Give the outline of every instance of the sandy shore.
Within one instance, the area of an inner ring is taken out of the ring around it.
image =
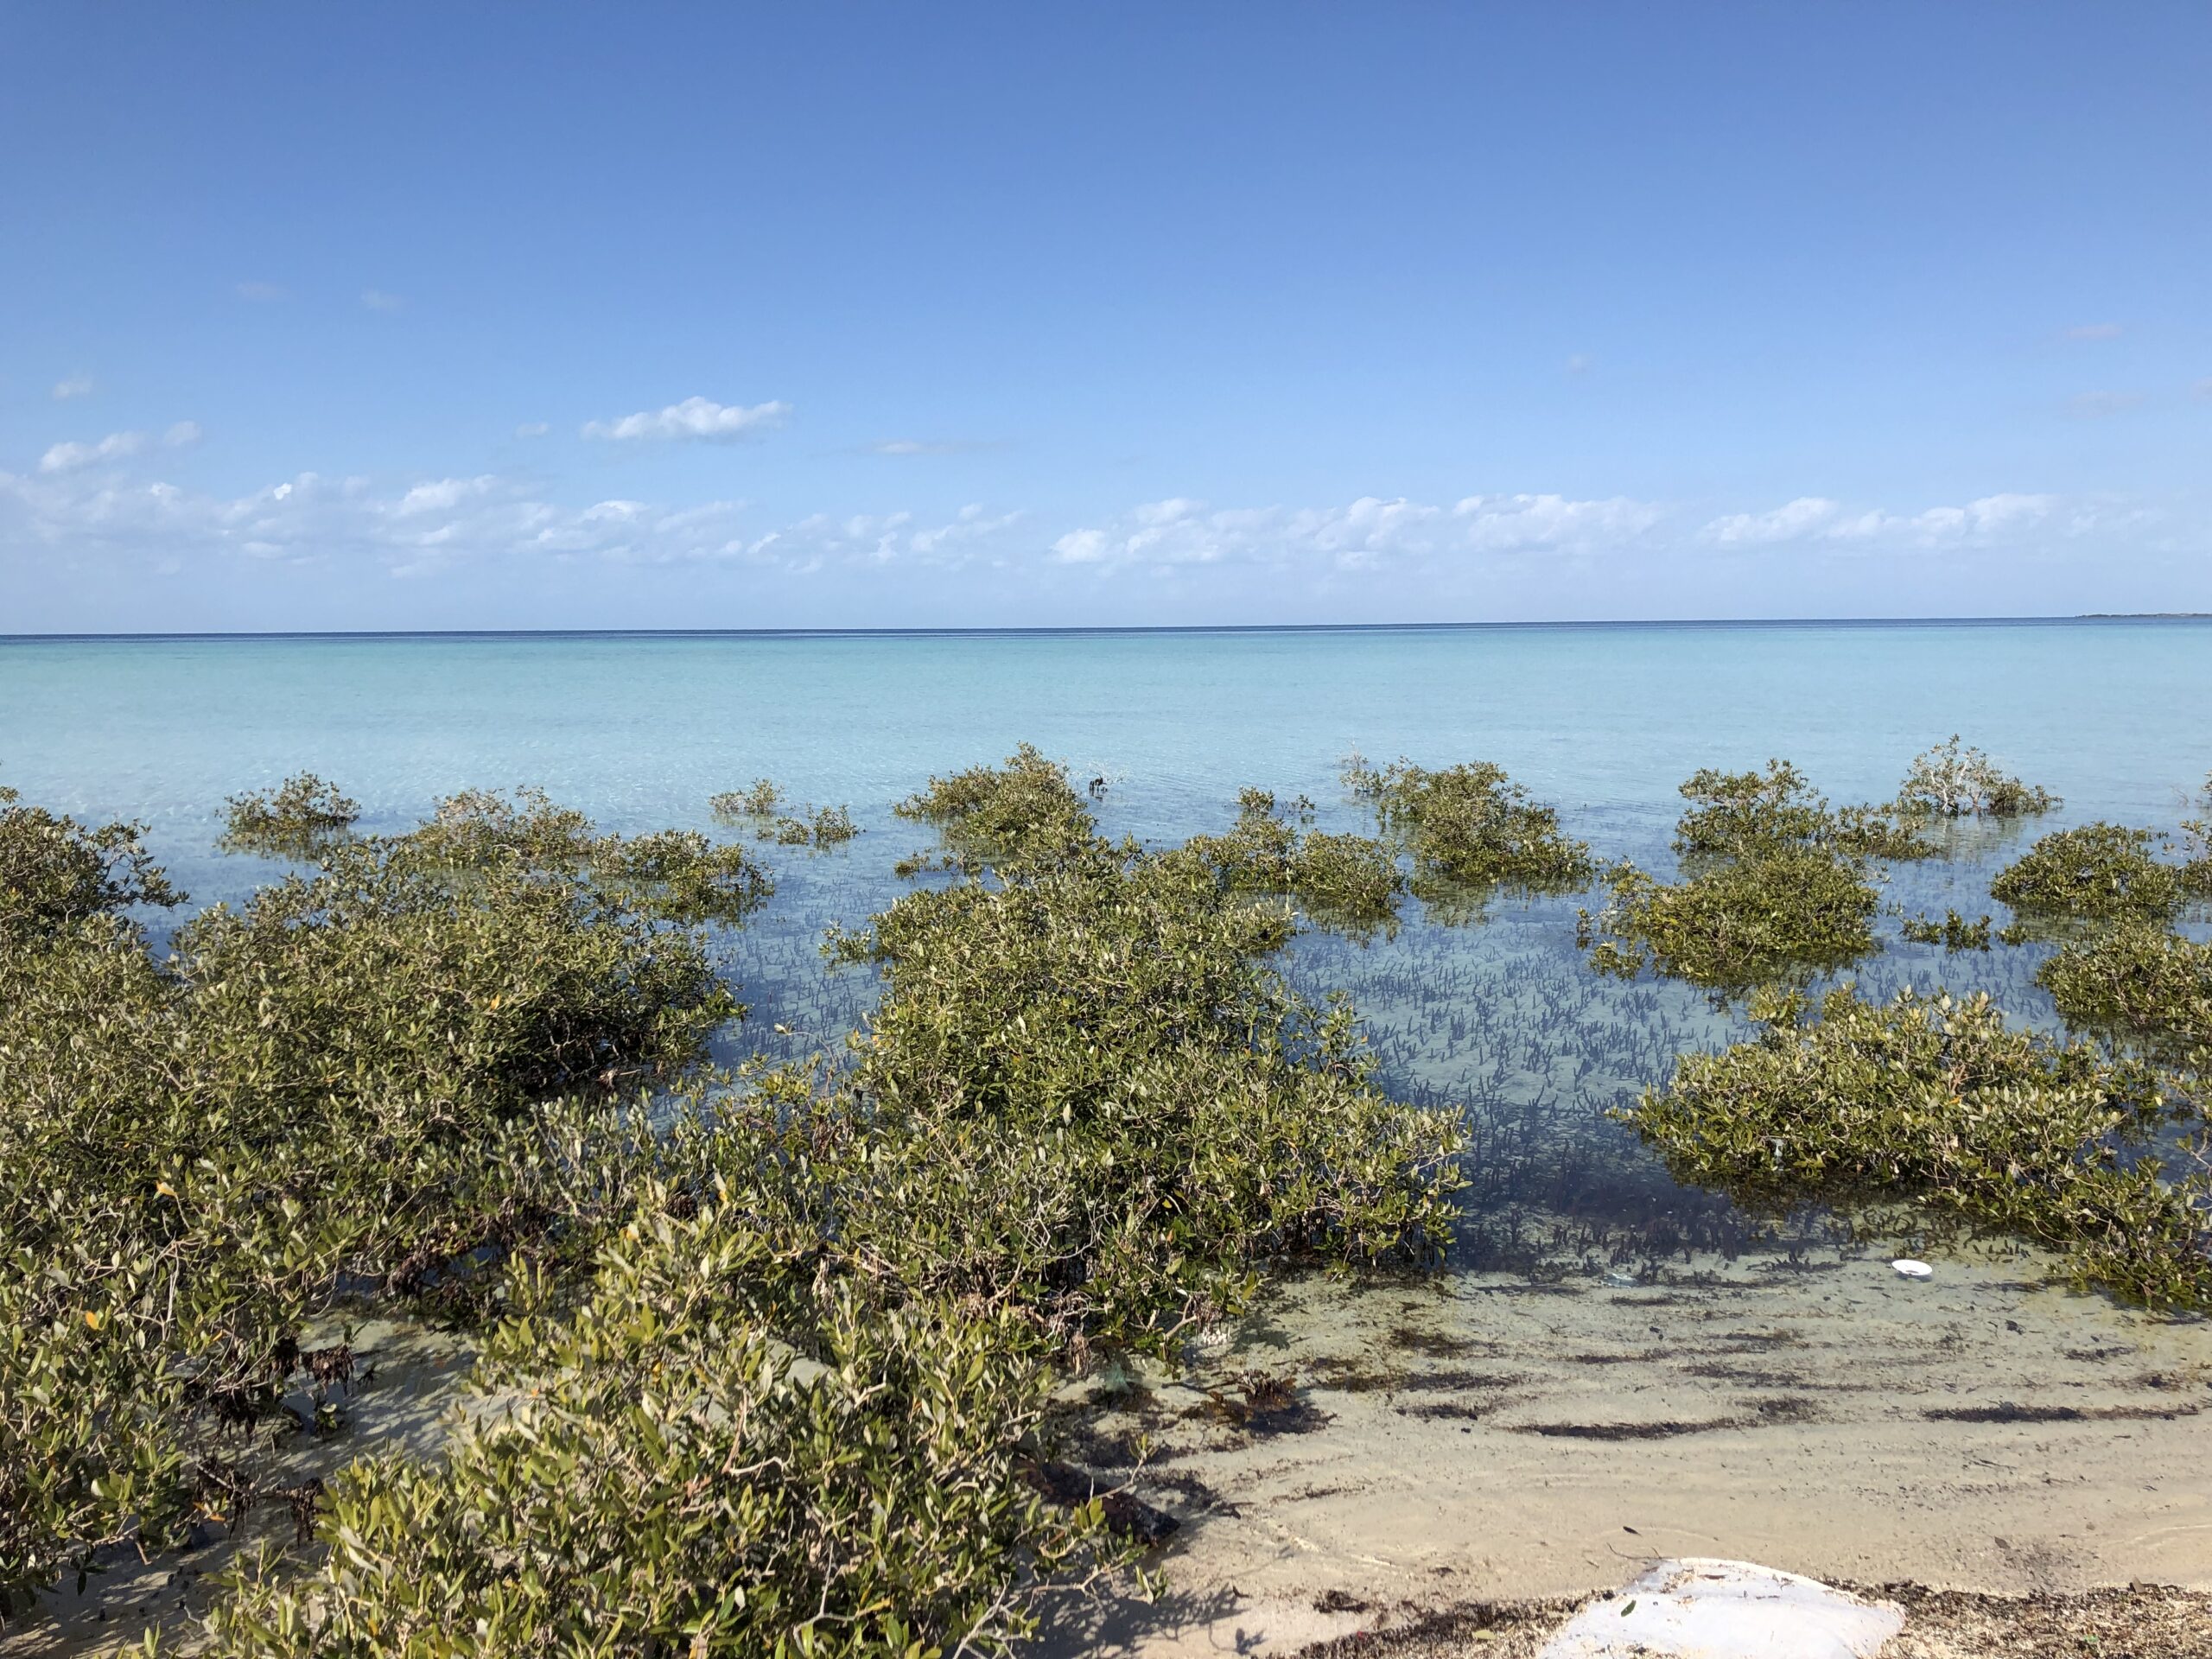
[[[1385,1653],[1529,1652],[1578,1599],[1621,1585],[1653,1560],[1688,1554],[1746,1559],[1838,1582],[2021,1597],[2075,1594],[2140,1581],[2212,1592],[2212,1323],[2167,1323],[2035,1282],[2030,1262],[1941,1262],[1929,1281],[1901,1280],[1881,1256],[1841,1257],[1682,1258],[1658,1274],[1574,1275],[1549,1285],[1504,1275],[1448,1275],[1359,1287],[1322,1279],[1287,1283],[1183,1373],[1110,1373],[1071,1390],[1106,1401],[1105,1417],[1071,1416],[1061,1455],[1177,1517],[1181,1526],[1154,1562],[1167,1586],[1156,1603],[1118,1598],[1065,1606],[1039,1647],[1041,1655],[1274,1653],[1380,1629]],[[199,1585],[230,1553],[220,1544],[46,1597],[48,1615],[0,1642],[6,1658],[110,1649],[143,1622],[205,1603]],[[351,1406],[388,1443],[434,1446],[467,1356],[457,1344],[377,1329],[359,1336],[385,1362]],[[2127,1598],[2020,1611],[2048,1623],[2124,1618]],[[1970,1597],[1927,1604],[1964,1628],[2013,1629]],[[285,1461],[320,1473],[362,1442],[302,1443]],[[1925,1618],[1913,1654],[1978,1653],[1972,1644],[1942,1647]],[[1290,1382],[1287,1397],[1250,1402],[1254,1373]],[[2202,1604],[2186,1599],[2160,1618],[2212,1623]]]
[[[1151,1436],[1138,1490],[1185,1522],[1159,1563],[1172,1587],[1160,1605],[1098,1607],[1056,1630],[1047,1651],[1276,1652],[1372,1624],[1376,1608],[1574,1597],[1622,1583],[1654,1559],[1689,1554],[1745,1559],[1832,1580],[2026,1595],[2152,1582],[2212,1592],[2212,1325],[2167,1323],[2031,1281],[2021,1262],[1941,1262],[1932,1281],[1904,1281],[1880,1258],[1694,1260],[1645,1283],[1464,1277],[1357,1292],[1324,1281],[1288,1286],[1221,1351],[1184,1377],[1152,1376],[1122,1395],[1103,1432],[1067,1449],[1105,1474]],[[1246,1370],[1297,1377],[1297,1407],[1241,1426],[1235,1378]]]

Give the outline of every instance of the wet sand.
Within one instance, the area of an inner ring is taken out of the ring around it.
[[[1160,1606],[1096,1608],[1052,1633],[1047,1651],[1280,1651],[1373,1625],[1379,1609],[1578,1597],[1624,1582],[1653,1559],[1694,1554],[1749,1560],[1829,1580],[2024,1595],[2148,1582],[2212,1592],[2212,1325],[2164,1322],[2035,1281],[2033,1261],[1939,1261],[1932,1281],[1902,1280],[1882,1256],[1694,1258],[1638,1282],[1466,1275],[1357,1291],[1322,1280],[1286,1286],[1224,1346],[1180,1377],[1153,1375],[1068,1456],[1137,1490],[1185,1522],[1159,1563],[1172,1588]],[[1239,1427],[1236,1378],[1249,1371],[1297,1378],[1297,1409]],[[1154,1441],[1148,1465],[1126,1467],[1137,1433]]]

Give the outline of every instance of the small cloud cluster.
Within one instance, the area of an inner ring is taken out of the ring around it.
[[[52,387],[52,397],[57,401],[67,401],[90,396],[96,389],[94,379],[86,375],[74,375],[59,381]]]
[[[359,477],[333,479],[309,472],[238,497],[222,496],[64,465],[27,476],[0,473],[0,540],[45,545],[72,556],[182,561],[227,556],[247,561],[369,563],[399,576],[420,575],[462,561],[601,561],[623,563],[729,563],[804,573],[833,564],[951,566],[998,554],[994,543],[1023,518],[970,505],[948,518],[931,519],[910,512],[837,517],[817,513],[788,524],[760,524],[746,502],[721,500],[678,508],[617,498],[575,507],[545,500],[531,480],[486,474],[423,479],[394,493]]]
[[[1322,587],[1339,579],[1385,572],[1444,593],[1541,561],[1679,559],[1701,547],[1711,552],[1913,557],[1931,550],[2031,556],[2088,536],[2155,530],[2156,515],[2097,499],[2011,492],[1901,512],[1808,493],[1770,508],[1700,518],[1655,500],[1536,493],[1471,494],[1446,503],[1367,495],[1340,504],[1220,507],[1183,496],[1142,503],[1087,525],[1038,526],[1027,514],[971,503],[949,516],[900,512],[770,519],[745,501],[717,499],[684,505],[613,497],[577,505],[550,499],[542,480],[488,472],[419,478],[395,486],[307,473],[241,496],[212,494],[148,479],[157,456],[199,440],[198,426],[182,421],[159,435],[129,430],[51,445],[27,474],[0,473],[0,544],[137,564],[222,559],[311,564],[350,562],[414,576],[465,562],[724,564],[768,571],[989,569],[1022,581],[1142,579],[1188,570],[1263,571],[1266,579]],[[757,411],[707,404],[629,418],[700,436],[758,428]]]
[[[1336,507],[1209,509],[1201,502],[1180,498],[1141,505],[1110,524],[1072,530],[1052,543],[1052,557],[1062,563],[1111,566],[1135,563],[1164,566],[1238,562],[1284,564],[1319,561],[1337,569],[1354,569],[1392,560],[1434,560],[1479,555],[1592,552],[1632,543],[1661,522],[1662,507],[1624,498],[1576,500],[1556,494],[1471,495],[1450,506],[1368,496]]]
[[[1759,548],[1810,543],[1920,548],[1991,544],[2033,531],[2055,528],[2065,534],[2078,534],[2109,524],[2112,514],[2093,504],[2069,504],[2050,494],[1999,493],[1977,499],[1961,505],[1939,505],[1906,515],[1878,509],[1851,512],[1835,499],[1802,496],[1765,512],[1729,514],[1709,520],[1698,533],[1700,541],[1726,548]]]
[[[584,437],[617,441],[734,441],[781,426],[791,412],[791,405],[775,400],[748,407],[721,404],[696,395],[655,411],[640,411],[613,420],[588,422],[582,429]]]
[[[404,307],[404,302],[402,297],[384,290],[370,288],[363,290],[360,296],[360,302],[364,308],[372,311],[384,313],[397,312]]]
[[[2124,331],[2118,322],[2104,321],[2082,324],[2071,327],[2065,331],[2066,339],[2079,341],[2102,341],[2119,338]]]
[[[48,475],[68,473],[104,463],[122,461],[139,453],[149,446],[149,435],[136,431],[119,431],[91,442],[60,442],[47,448],[38,462],[40,473]],[[195,422],[177,422],[159,436],[161,445],[177,449],[197,442],[203,434]]]

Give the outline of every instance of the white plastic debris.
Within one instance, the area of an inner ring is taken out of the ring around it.
[[[1904,1614],[1892,1605],[1871,1602],[1808,1578],[1750,1563],[1691,1558],[1662,1562],[1612,1596],[1588,1605],[1547,1643],[1538,1659],[1869,1659],[1904,1626]]]
[[[1916,1259],[1904,1258],[1893,1261],[1891,1264],[1894,1270],[1902,1276],[1911,1279],[1926,1279],[1932,1276],[1933,1269],[1929,1263]]]

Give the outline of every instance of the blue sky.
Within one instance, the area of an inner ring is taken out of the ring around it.
[[[0,632],[295,627],[900,626],[1992,613],[2212,607],[2212,10],[2200,5],[1631,5],[7,7],[0,20]]]

